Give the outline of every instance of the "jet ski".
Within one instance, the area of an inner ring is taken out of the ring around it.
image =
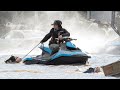
[[[89,57],[86,53],[82,52],[82,50],[77,47],[75,47],[77,46],[70,41],[75,40],[77,39],[67,38],[69,37],[65,38],[64,37],[62,44],[61,42],[59,51],[52,55],[51,56],[52,51],[49,47],[45,47],[43,43],[39,48],[42,50],[42,54],[35,57],[29,57],[24,59],[23,63],[27,65],[34,64],[38,64],[53,65],[58,65],[73,64],[78,64],[76,63],[83,64],[87,64],[85,63],[89,60],[87,59],[92,57],[90,55]]]

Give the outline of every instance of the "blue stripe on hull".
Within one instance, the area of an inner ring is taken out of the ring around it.
[[[67,56],[68,57],[69,56],[78,55],[82,56],[86,56],[87,55],[79,50],[75,51],[71,52],[73,51],[68,51],[60,50],[58,53],[51,57],[51,60],[53,60],[62,56]]]

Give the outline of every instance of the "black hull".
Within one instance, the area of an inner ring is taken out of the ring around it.
[[[72,56],[74,57],[61,57],[47,63],[45,64],[52,65],[60,65],[73,64],[79,63],[82,64],[86,64],[86,63],[88,59],[89,58],[83,57],[76,57]]]
[[[74,56],[70,57],[60,57],[51,61],[47,61],[35,60],[30,61],[28,60],[27,62],[27,60],[23,62],[27,65],[34,64],[39,64],[52,65],[61,65],[74,64],[86,64],[87,60],[88,62],[88,57],[83,57]]]

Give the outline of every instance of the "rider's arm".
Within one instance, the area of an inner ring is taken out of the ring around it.
[[[41,40],[41,43],[46,42],[49,38],[50,40],[50,38],[52,35],[52,28],[49,33]]]
[[[62,35],[62,37],[69,36],[70,36],[70,33],[65,29],[64,28],[64,33],[60,35]]]

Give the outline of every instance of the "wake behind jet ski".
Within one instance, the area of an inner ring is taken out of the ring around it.
[[[64,38],[61,44],[60,43],[60,47],[59,50],[54,53],[52,53],[52,51],[49,47],[45,47],[43,43],[39,48],[42,50],[42,55],[37,56],[35,57],[25,58],[24,63],[28,65],[31,64],[39,64],[54,65],[69,64],[76,64],[74,63],[87,64],[85,63],[89,60],[87,59],[91,57],[81,51],[78,47],[77,47],[70,41],[75,40],[77,39],[73,39],[66,37],[68,38]]]

